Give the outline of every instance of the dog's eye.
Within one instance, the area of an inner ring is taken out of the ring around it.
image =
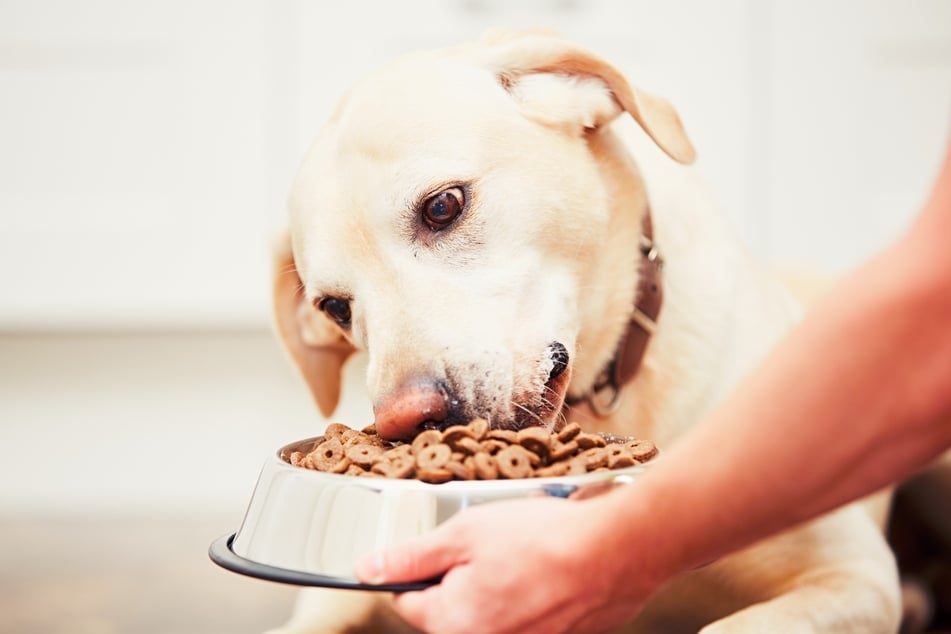
[[[344,328],[348,328],[351,320],[351,315],[350,304],[348,300],[336,297],[327,297],[319,301],[318,308],[331,318],[339,325]]]
[[[422,219],[429,228],[434,231],[440,231],[452,223],[461,213],[465,203],[465,195],[461,188],[455,187],[443,191],[425,201],[422,211]]]

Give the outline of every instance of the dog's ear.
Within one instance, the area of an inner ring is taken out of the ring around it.
[[[274,256],[273,281],[273,307],[276,330],[293,360],[300,370],[323,416],[330,417],[336,408],[340,395],[343,364],[355,350],[328,318],[306,301],[301,281],[296,268],[289,238],[285,233],[278,237],[273,248]]]
[[[582,47],[559,38],[549,31],[492,31],[483,37],[485,63],[496,73],[500,83],[517,99],[526,115],[547,124],[572,127],[580,131],[594,129],[609,122],[626,110],[664,152],[681,163],[691,163],[695,158],[695,151],[674,108],[668,101],[631,86],[622,73],[609,63]]]

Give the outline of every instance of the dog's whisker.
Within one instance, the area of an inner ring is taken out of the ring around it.
[[[539,425],[545,425],[545,421],[536,413],[529,408],[514,401],[511,401],[512,405],[526,413],[530,418],[535,420]]]
[[[561,399],[562,395],[557,391],[547,386],[545,386],[543,390],[542,399],[545,404],[553,407],[557,401]],[[548,399],[547,396],[548,392],[554,395],[554,399]]]

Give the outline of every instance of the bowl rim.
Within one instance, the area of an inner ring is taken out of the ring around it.
[[[422,590],[439,583],[441,578],[402,583],[378,584],[367,584],[351,577],[340,577],[309,572],[282,567],[251,560],[236,553],[233,549],[233,543],[237,533],[230,533],[220,537],[209,545],[208,555],[212,562],[229,571],[251,577],[285,584],[301,586],[370,591],[393,592],[402,592]]]

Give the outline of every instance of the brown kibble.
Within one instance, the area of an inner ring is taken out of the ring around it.
[[[632,467],[639,464],[629,453],[625,452],[619,453],[609,453],[607,467],[612,470],[617,469]]]
[[[462,438],[457,441],[455,448],[465,455],[472,455],[478,453],[483,450],[482,444],[474,438]]]
[[[346,431],[354,431],[347,426],[341,423],[329,423],[324,430],[324,440],[339,439]]]
[[[475,478],[475,470],[462,461],[449,460],[446,464],[444,468],[448,470],[452,473],[454,479],[459,480],[471,480]]]
[[[364,445],[353,445],[347,448],[346,453],[347,458],[352,462],[362,467],[370,467],[383,456],[383,450],[377,446],[366,444]]]
[[[604,435],[583,432],[577,423],[570,423],[554,434],[542,426],[527,427],[517,432],[509,429],[492,430],[485,419],[476,419],[465,425],[455,425],[443,431],[425,430],[410,443],[394,443],[379,437],[373,424],[357,431],[339,423],[327,425],[325,436],[314,440],[310,447],[303,443],[284,458],[293,466],[356,477],[417,478],[425,482],[436,484],[456,480],[519,479],[533,477],[560,477],[632,467],[655,456],[658,448],[650,441],[625,438],[607,440]]]
[[[355,476],[361,476],[366,475],[367,471],[358,465],[356,464],[350,464],[347,469],[344,473],[344,475]]]
[[[422,468],[418,469],[416,475],[418,479],[431,484],[441,484],[452,480],[453,474],[449,469],[442,467],[438,468]]]
[[[386,441],[376,435],[369,435],[362,432],[359,432],[351,436],[342,435],[340,438],[343,443],[345,448],[364,445],[374,446],[380,448],[381,450],[387,447]],[[342,439],[347,438],[346,441]]]
[[[450,460],[452,452],[449,446],[441,443],[427,446],[420,452],[416,453],[416,463],[418,471],[440,469]]]
[[[476,440],[472,431],[468,426],[454,426],[447,429],[443,434],[443,441],[447,444],[455,451],[461,452],[468,455],[475,453],[481,450],[481,444]]]
[[[556,439],[553,440],[549,457],[551,462],[556,462],[565,460],[575,455],[579,449],[578,444],[574,439],[566,442],[562,442]]]
[[[345,472],[349,467],[351,465],[351,461],[345,455],[334,465],[329,470],[329,472],[337,474],[341,474]]]
[[[414,454],[418,455],[427,447],[441,443],[442,439],[442,435],[438,430],[430,429],[422,432],[413,439],[411,446]]]
[[[343,445],[345,449],[357,445],[369,443],[369,436],[360,432],[354,434],[345,436],[343,433],[338,437]]]
[[[474,464],[476,477],[481,480],[495,480],[498,476],[498,469],[496,461],[494,457],[487,453],[477,453],[472,457]]]
[[[578,459],[583,460],[588,471],[592,471],[599,468],[607,465],[608,461],[608,453],[604,448],[598,447],[592,447],[579,454]]]
[[[401,444],[384,451],[384,458],[390,460],[399,457],[409,457],[412,461],[413,457],[413,449],[411,445],[407,444]]]
[[[370,471],[374,473],[388,478],[401,479],[413,477],[415,473],[415,461],[411,455],[407,454],[383,460],[374,464]]]
[[[537,456],[541,462],[547,462],[550,456],[551,435],[549,431],[542,427],[535,426],[525,428],[517,432],[517,440],[520,445]]]
[[[519,445],[513,445],[524,449],[529,460],[529,463],[532,468],[537,468],[543,465],[543,461],[541,457],[537,454],[524,448]]]
[[[538,469],[534,473],[535,477],[559,477],[567,474],[569,466],[567,462],[558,462]]]
[[[488,431],[485,437],[488,439],[493,439],[502,441],[510,445],[517,444],[517,432],[506,429],[493,429]]]
[[[558,441],[565,443],[574,439],[582,430],[581,426],[575,421],[564,426],[556,435]]]
[[[442,433],[442,442],[447,444],[451,447],[455,448],[455,443],[464,438],[474,439],[474,435],[472,431],[468,426],[462,425],[454,425],[445,429]]]
[[[332,472],[337,468],[339,463],[345,459],[344,450],[340,441],[336,438],[330,438],[319,445],[307,456],[318,470]],[[347,468],[344,466],[338,473]]]
[[[635,466],[640,463],[631,456],[623,454],[615,457],[609,457],[607,468],[612,470],[626,468]]]
[[[510,479],[528,478],[532,472],[531,457],[532,453],[518,445],[513,445],[500,451],[495,458],[499,473],[504,477]]]
[[[603,450],[607,452],[608,458],[607,467],[610,469],[617,469],[635,466],[638,462],[632,455],[631,450],[626,445],[620,444],[611,444]]]
[[[566,475],[577,475],[586,474],[588,471],[587,462],[585,458],[579,455],[572,458],[568,461],[568,469]]]
[[[603,436],[597,434],[585,433],[579,433],[574,439],[581,450],[586,450],[595,447],[602,447],[606,446],[606,441]]]
[[[649,460],[657,455],[658,451],[656,445],[648,440],[639,439],[635,440],[627,441],[626,445],[630,450],[632,457],[640,462],[643,462]]]
[[[482,418],[475,418],[467,425],[472,432],[475,439],[479,441],[483,440],[489,430],[490,426],[487,420]]]
[[[491,455],[496,455],[499,451],[511,445],[501,440],[497,439],[486,439],[488,440],[483,440],[481,444],[482,450]]]

